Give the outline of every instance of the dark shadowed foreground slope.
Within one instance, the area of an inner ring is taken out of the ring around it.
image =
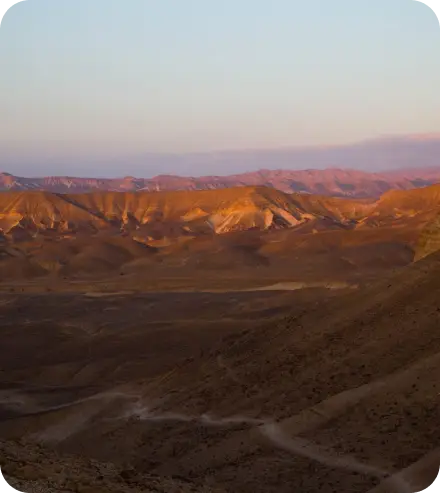
[[[435,451],[439,442],[440,308],[439,295],[440,256],[436,254],[359,290],[336,293],[313,289],[290,293],[234,293],[212,294],[188,293],[182,298],[172,294],[127,296],[122,293],[101,297],[78,295],[3,295],[0,311],[2,399],[0,433],[3,437],[38,442],[64,453],[68,452],[115,463],[124,468],[134,468],[140,473],[164,477],[177,476],[201,485],[209,483],[229,492],[258,493],[323,492],[364,493],[383,484],[381,491],[409,493],[427,487],[437,473],[432,457],[422,474],[411,473],[383,482]]]
[[[158,476],[137,473],[131,469],[124,469],[109,463],[102,463],[77,456],[61,456],[48,449],[44,449],[34,444],[0,441],[0,449],[2,472],[8,483],[20,492],[27,493],[120,493],[222,493],[222,490],[207,486],[197,486],[189,482],[171,478],[162,478]]]

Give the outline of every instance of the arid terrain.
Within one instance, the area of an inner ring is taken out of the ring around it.
[[[122,1],[110,0],[38,1],[8,0],[13,6],[1,17],[0,140],[0,491],[31,493],[421,493],[440,479],[440,100],[437,93],[439,24],[433,9],[415,1],[355,1]]]
[[[31,178],[15,176],[5,172],[0,174],[0,191],[15,191],[36,190],[57,193],[80,193],[102,191],[132,192],[137,191],[214,190],[242,186],[264,186],[274,188],[287,193],[308,193],[330,196],[360,198],[380,197],[383,193],[395,189],[406,190],[436,184],[440,179],[440,168],[435,160],[436,166],[371,173],[352,169],[316,169],[292,171],[283,169],[252,172],[223,176],[188,177],[169,175],[161,175],[147,179],[128,176],[121,178],[89,178],[52,176]]]
[[[38,191],[0,193],[0,456],[5,477],[22,491],[65,492],[334,493],[408,493],[423,490],[435,480],[440,464],[439,440],[440,306],[438,293],[440,270],[440,186],[388,192],[377,198],[354,199],[285,193],[269,187],[242,187],[210,191],[62,194]]]
[[[287,194],[267,187],[241,187],[214,191],[129,193],[103,192],[75,195],[64,195],[45,192],[5,192],[0,195],[0,275],[10,289],[17,282],[44,278],[58,290],[64,279],[71,288],[72,281],[79,282],[92,279],[93,287],[107,285],[114,291],[119,285],[143,290],[190,286],[188,280],[200,287],[217,288],[235,278],[234,288],[264,286],[280,282],[355,282],[404,265],[437,249],[436,235],[440,206],[440,185],[420,189],[388,192],[378,199],[346,199],[297,194]]]

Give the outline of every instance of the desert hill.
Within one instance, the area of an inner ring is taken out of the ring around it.
[[[4,280],[33,278],[53,274],[63,277],[91,275],[127,275],[145,279],[146,269],[151,278],[162,278],[170,275],[191,277],[206,270],[230,276],[234,270],[252,277],[265,276],[307,278],[320,272],[323,278],[339,279],[369,272],[373,274],[385,269],[410,263],[421,249],[422,236],[431,238],[430,224],[434,225],[440,211],[440,187],[435,185],[421,189],[388,192],[378,199],[348,199],[302,194],[288,194],[268,187],[241,187],[207,191],[141,192],[103,192],[64,195],[37,191],[0,193],[0,275]],[[435,242],[430,240],[429,253],[436,249]]]
[[[386,193],[381,197],[377,204],[377,209],[380,211],[390,211],[416,214],[422,212],[422,211],[427,212],[438,209],[440,198],[440,184],[427,187],[406,191],[398,191],[394,190]]]
[[[135,192],[133,191],[212,190],[242,186],[264,186],[274,188],[287,193],[305,193],[321,195],[360,198],[380,197],[384,193],[392,189],[407,190],[434,184],[440,182],[440,167],[425,167],[424,168],[404,169],[378,173],[372,173],[348,169],[328,169],[290,170],[286,169],[274,170],[262,170],[227,176],[184,177],[169,175],[161,175],[148,179],[129,177],[110,179],[101,178],[55,177],[26,178],[12,175],[8,173],[0,173],[0,190],[22,191],[29,190],[49,191],[55,193],[78,193],[104,191]]]
[[[226,232],[239,228],[250,229],[254,227],[265,230],[277,221],[287,226],[296,225],[303,219],[303,213],[287,194],[268,188],[244,187],[217,191],[183,192],[128,193],[101,192],[92,194],[72,195],[51,194],[47,192],[1,193],[0,198],[1,229],[5,233],[9,233],[17,226],[27,222],[42,230],[75,231],[82,229],[86,225],[98,227],[122,226],[135,227],[158,222],[166,223],[179,222],[181,226],[187,225],[187,229],[191,231],[191,224],[203,221],[209,229],[217,233]]]
[[[83,229],[96,230],[114,227],[136,231],[147,225],[173,225],[182,235],[183,231],[196,234],[202,224],[204,232],[211,231],[217,234],[240,230],[265,230],[275,227],[296,227],[313,220],[331,219],[341,225],[359,223],[371,217],[393,220],[403,217],[431,214],[440,208],[440,184],[425,188],[406,191],[389,191],[376,200],[358,200],[299,194],[287,194],[268,187],[242,187],[208,191],[143,192],[135,193],[99,192],[87,194],[55,194],[47,192],[5,192],[0,194],[0,229],[4,236],[11,233],[18,227],[40,231],[77,232]]]

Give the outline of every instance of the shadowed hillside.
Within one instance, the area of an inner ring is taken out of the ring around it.
[[[438,380],[440,349],[437,328],[440,321],[437,291],[440,268],[438,253],[361,289],[331,294],[319,288],[290,293],[156,294],[133,296],[115,293],[108,296],[74,295],[3,295],[0,309],[1,355],[0,436],[40,443],[62,454],[73,453],[116,464],[112,469],[136,470],[139,477],[185,478],[200,487],[207,484],[224,491],[263,493],[317,492],[365,493],[376,487],[388,493],[419,491],[427,487],[436,476],[438,451]],[[108,490],[113,491],[118,480],[110,474]],[[19,470],[8,473],[20,480]]]

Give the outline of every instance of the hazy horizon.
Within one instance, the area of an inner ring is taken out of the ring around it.
[[[222,176],[267,170],[286,170],[295,171],[335,169],[370,172],[388,172],[397,170],[440,167],[440,135],[418,135],[405,136],[384,136],[357,142],[344,146],[321,146],[225,150],[221,151],[192,153],[152,153],[124,158],[115,158],[109,162],[88,162],[86,167],[78,173],[69,172],[70,166],[50,168],[50,162],[32,172],[23,172],[13,166],[0,168],[0,172],[29,178],[47,176],[64,176],[88,178],[121,178],[129,175],[138,178],[151,178],[158,175],[199,176],[215,175]]]
[[[245,152],[334,152],[327,165],[315,156],[310,164],[291,162],[291,167],[339,166],[334,151],[384,137],[418,134],[440,134],[439,101],[436,93],[440,80],[440,66],[436,63],[439,40],[438,20],[427,6],[412,0],[374,0],[358,3],[347,0],[298,2],[289,0],[213,3],[135,0],[120,2],[116,0],[74,1],[35,0],[16,4],[4,17],[0,31],[0,60],[4,69],[0,83],[0,169],[23,176],[51,175],[150,176],[163,173],[201,175],[249,171],[258,167],[270,168],[274,163],[254,163],[202,161],[184,162],[188,156]],[[362,161],[348,164],[355,169],[371,165]]]

